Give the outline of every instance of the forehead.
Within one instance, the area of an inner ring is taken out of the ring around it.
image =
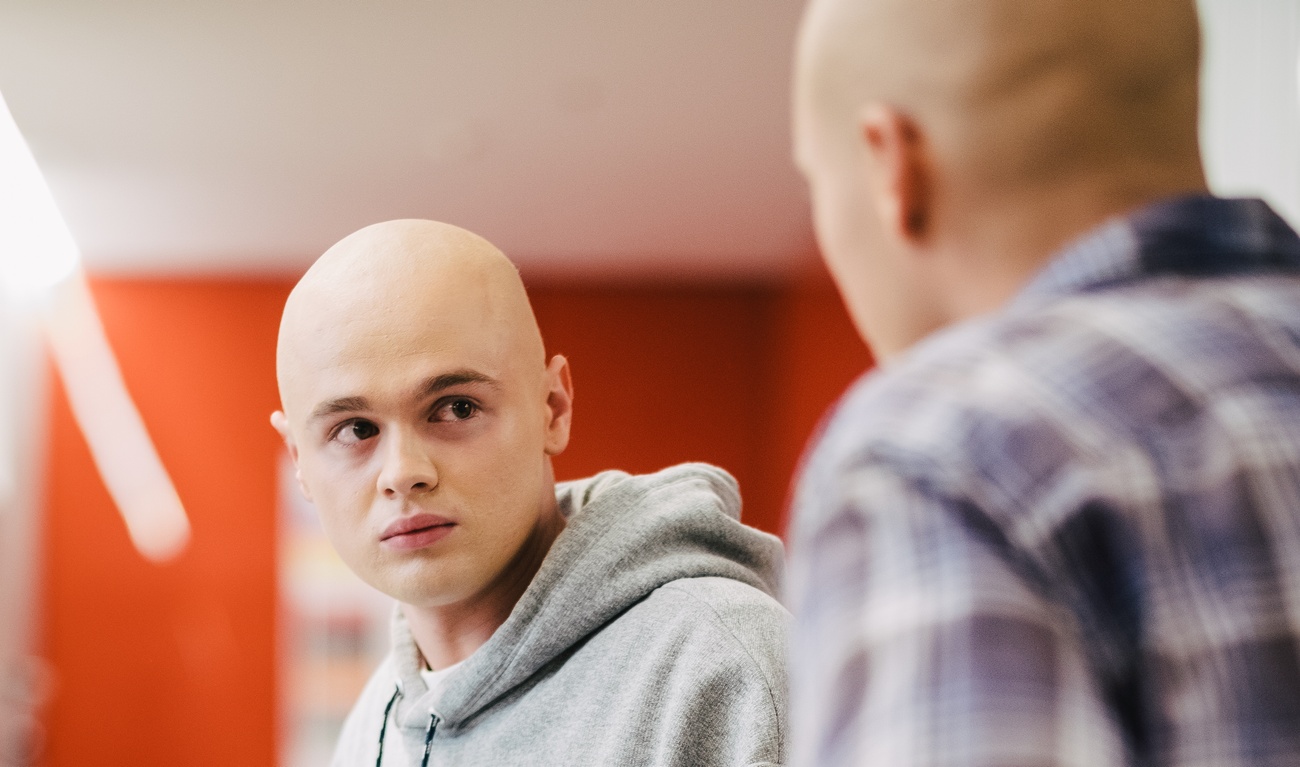
[[[445,296],[428,295],[428,291],[408,290],[361,301],[336,294],[329,301],[313,302],[310,320],[298,323],[283,344],[282,395],[291,418],[300,418],[321,402],[346,397],[361,397],[376,401],[414,397],[429,378],[469,369],[505,384],[523,374],[514,349],[517,334],[506,318],[473,290],[451,291]]]

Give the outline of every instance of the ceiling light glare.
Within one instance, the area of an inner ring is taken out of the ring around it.
[[[80,263],[79,251],[55,203],[48,186],[2,95],[0,95],[0,281],[12,294],[25,295],[44,293],[71,275]]]
[[[192,535],[189,520],[172,481],[160,459],[139,412],[127,389],[84,277],[80,274],[58,285],[46,307],[46,328],[55,367],[59,371],[74,419],[80,427],[105,486],[123,518],[134,546],[146,559],[160,564],[183,554]]]

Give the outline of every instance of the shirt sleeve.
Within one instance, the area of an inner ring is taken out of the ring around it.
[[[1100,767],[1126,764],[1125,749],[1090,672],[1073,618],[1052,599],[1051,585],[980,510],[970,503],[939,497],[883,466],[868,464],[836,477],[833,487],[810,487],[797,505],[790,591],[796,618],[791,658],[793,765],[887,765],[893,767]]]

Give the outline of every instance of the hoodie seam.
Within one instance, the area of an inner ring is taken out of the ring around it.
[[[494,674],[482,684],[479,691],[466,704],[467,709],[473,710],[477,709],[494,684],[511,668],[532,636],[541,629],[537,621],[530,621],[528,628],[515,644],[504,663],[500,664]],[[688,474],[654,486],[641,492],[639,502],[643,503],[647,498],[686,483],[699,481],[699,474]],[[585,552],[596,547],[616,530],[619,525],[612,523],[580,551]],[[555,582],[550,590],[551,593],[557,592],[573,578],[577,568],[569,567]],[[657,584],[647,591],[647,595],[672,582],[667,581]],[[604,629],[610,622],[606,622],[595,628],[585,636],[590,636]],[[617,486],[608,489],[604,495]],[[592,504],[596,502],[593,497]]]
[[[687,579],[678,579],[664,584],[660,589],[671,589],[704,606],[714,617],[713,622],[740,647],[749,661],[760,673],[773,713],[773,718],[777,725],[777,761],[779,765],[781,756],[785,751],[783,724],[779,715],[780,706],[767,673],[755,657],[748,644],[742,640],[723,618],[717,608],[709,601],[699,596],[680,582]]]

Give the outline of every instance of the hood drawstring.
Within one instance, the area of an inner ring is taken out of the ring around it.
[[[382,763],[387,724],[394,705],[401,694],[400,685],[395,687],[394,692],[385,707],[379,735],[379,743],[376,767],[382,767]],[[425,737],[423,757],[421,763],[421,767],[427,767],[430,759],[431,745],[439,720],[438,715],[431,710]]]
[[[400,686],[396,686],[393,694],[385,707],[379,735],[379,743],[378,754],[376,762],[376,767],[381,767],[387,723],[392,709],[401,693]]]
[[[430,710],[430,716],[425,738],[424,751],[421,767],[427,767],[430,757],[431,747],[431,743],[434,736],[439,719],[436,713]]]

